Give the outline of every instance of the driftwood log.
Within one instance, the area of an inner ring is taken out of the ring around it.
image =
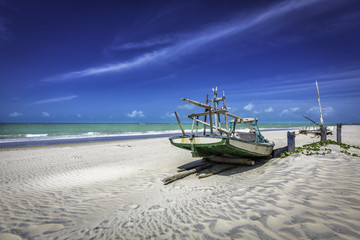
[[[227,166],[215,172],[208,173],[206,174],[202,174],[197,177],[200,179],[212,176],[226,171],[239,167],[239,165],[229,165],[231,166]]]
[[[214,165],[213,163],[209,163],[195,168],[188,171],[179,173],[169,177],[163,179],[164,184],[167,184],[179,179],[183,178],[187,176],[201,171],[208,168],[212,167]]]
[[[210,156],[205,158],[207,161],[219,163],[226,163],[231,164],[246,165],[251,166],[255,165],[255,161],[250,159],[244,158],[227,157],[221,156]]]

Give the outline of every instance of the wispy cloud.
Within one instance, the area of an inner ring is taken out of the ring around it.
[[[182,105],[178,105],[177,108],[182,109],[190,110],[194,108],[195,106],[196,105],[188,104],[184,104]]]
[[[51,115],[47,112],[42,112],[42,117],[45,118],[49,118],[50,116]]]
[[[70,95],[72,96],[68,96],[55,98],[48,99],[37,101],[30,103],[32,105],[42,104],[58,102],[68,101],[74,99],[78,97],[78,95]]]
[[[161,117],[161,118],[166,119],[176,118],[175,117],[175,113],[166,113],[166,114]]]
[[[320,108],[322,109],[322,113],[324,116],[328,116],[330,114],[334,111],[333,107],[329,106],[324,107]],[[320,113],[319,108],[320,107],[314,106],[310,108],[309,109],[307,112],[308,113],[318,113],[318,114]]]
[[[21,116],[24,114],[17,112],[13,112],[8,115],[11,117],[16,118]]]
[[[250,79],[251,84],[255,84],[258,86],[257,91],[242,92],[243,86],[238,87],[231,85],[226,86],[230,89],[227,93],[234,96],[253,98],[263,97],[265,95],[270,95],[277,96],[280,98],[286,94],[300,94],[302,99],[304,100],[309,97],[313,99],[316,92],[315,81],[314,77],[316,72],[316,78],[319,84],[320,92],[321,97],[341,98],[346,97],[359,96],[360,92],[360,87],[359,83],[360,79],[360,71],[354,67],[350,68],[326,69],[322,72],[310,71],[303,73],[270,77],[258,79]],[[273,84],[274,81],[278,84]]]
[[[291,107],[293,108],[284,109],[281,113],[280,111],[280,115],[291,114],[296,113],[298,112],[300,108],[298,107]]]
[[[268,108],[263,111],[266,113],[270,113],[274,111],[275,110],[271,107]]]
[[[164,37],[159,37],[150,39],[140,42],[130,42],[123,44],[115,44],[110,48],[113,50],[125,50],[140,49],[149,48],[157,46],[161,46],[167,44],[168,44],[174,41],[174,38],[169,36],[162,36]]]
[[[163,50],[145,54],[135,59],[130,61],[113,64],[110,64],[99,67],[89,68],[84,70],[67,73],[56,76],[43,79],[44,82],[50,82],[67,81],[72,79],[84,77],[97,75],[106,73],[131,69],[152,61],[165,55],[167,51],[164,48]]]
[[[141,111],[133,110],[132,113],[127,113],[126,115],[131,118],[144,118],[145,116],[143,112]]]
[[[250,103],[246,105],[243,109],[249,111],[251,111],[254,106],[252,103]]]
[[[127,61],[89,68],[84,70],[76,71],[59,75],[44,79],[43,81],[51,82],[66,81],[77,78],[92,76],[112,72],[118,72],[130,69],[161,60],[174,59],[194,52],[210,43],[224,39],[240,33],[258,25],[266,22],[294,11],[311,5],[320,1],[318,0],[304,0],[302,1],[288,1],[275,5],[264,11],[253,14],[245,18],[243,17],[237,18],[230,21],[221,23],[196,33],[191,34],[192,37],[185,38],[178,41],[173,45],[151,52],[146,53],[136,58]],[[130,47],[150,45],[155,43],[156,41],[152,41],[135,44],[130,44]]]

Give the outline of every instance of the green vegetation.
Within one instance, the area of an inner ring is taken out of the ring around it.
[[[290,156],[291,154],[298,153],[311,156],[312,155],[324,155],[329,154],[333,151],[332,150],[328,148],[326,148],[326,146],[331,145],[336,145],[340,146],[343,150],[339,151],[349,156],[360,157],[358,154],[347,151],[351,148],[360,149],[360,147],[358,146],[353,146],[341,143],[335,141],[330,140],[326,141],[322,141],[296,148],[295,152],[291,153],[286,152],[282,153],[280,157],[283,158],[287,156]]]

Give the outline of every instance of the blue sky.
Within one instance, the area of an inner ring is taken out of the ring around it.
[[[360,2],[355,0],[334,1],[314,0],[290,1],[110,1],[0,1],[0,122],[175,122],[173,111],[178,111],[184,121],[187,114],[203,110],[180,101],[181,96],[204,102],[206,94],[214,87],[225,91],[228,105],[233,113],[245,117],[259,117],[261,122],[307,122],[303,114],[318,121],[319,117],[314,76],[318,81],[325,122],[360,123],[360,66]]]

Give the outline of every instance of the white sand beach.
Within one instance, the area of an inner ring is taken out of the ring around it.
[[[28,147],[0,149],[0,239],[264,239],[360,239],[360,157],[350,156],[340,152],[340,147],[336,145],[326,146],[332,150],[331,154],[307,156],[299,153],[283,158],[275,158],[250,167],[242,166],[199,180],[195,174],[166,185],[161,180],[176,173],[178,167],[201,159],[192,158],[190,152],[171,146],[167,138],[148,139],[62,145],[39,147]],[[360,146],[360,126],[342,126],[342,141],[347,144]],[[286,146],[286,131],[271,131],[262,133],[277,144],[275,148]],[[296,147],[320,140],[310,135],[296,135]],[[350,148],[350,152],[360,155],[360,149]],[[336,139],[336,129],[330,139]]]

